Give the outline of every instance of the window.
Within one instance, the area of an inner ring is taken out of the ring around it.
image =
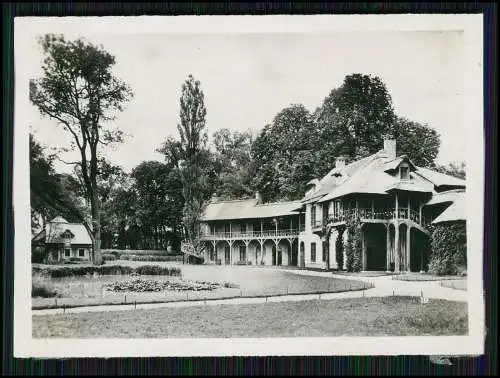
[[[327,247],[327,243],[325,242],[323,242],[322,249],[322,260],[324,263],[327,259],[327,254],[328,252]]]
[[[240,261],[246,261],[246,247],[244,246],[240,246]]]
[[[403,180],[408,180],[409,178],[409,167],[405,166],[401,166],[400,169],[400,173],[402,181]]]
[[[84,257],[85,255],[85,250],[83,249],[79,249],[79,257]]]
[[[311,262],[315,262],[316,260],[316,243],[311,243]]]
[[[311,207],[311,225],[314,227],[316,223],[316,206],[313,204]]]
[[[64,252],[65,257],[70,257],[70,252],[71,252],[69,248],[66,248],[64,251]]]

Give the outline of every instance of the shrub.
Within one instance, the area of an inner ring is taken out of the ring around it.
[[[165,250],[134,250],[130,249],[130,250],[125,249],[119,250],[121,249],[103,249],[100,251],[104,254],[113,254],[117,256],[117,257],[121,255],[158,255],[160,256],[175,255],[179,253],[173,252],[169,252]]]
[[[180,276],[181,272],[179,268],[177,267],[164,267],[156,265],[144,265],[138,267],[134,269],[134,273],[135,272],[141,275],[159,275],[176,276]]]
[[[441,224],[436,226],[432,232],[431,251],[431,255],[429,265],[429,272],[439,275],[463,275],[466,271],[467,264],[466,228],[465,222],[450,224]]]
[[[165,262],[182,262],[183,257],[182,255],[172,256],[162,255],[164,256],[158,255],[128,255],[124,254],[120,256],[120,259],[124,260],[137,261],[142,261]]]
[[[102,257],[104,261],[112,261],[116,260],[116,256],[115,255],[110,253],[105,253],[107,254],[102,254]]]

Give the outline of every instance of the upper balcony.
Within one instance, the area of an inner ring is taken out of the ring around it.
[[[299,229],[279,229],[275,230],[255,231],[243,231],[221,232],[212,232],[214,233],[206,232],[201,234],[201,239],[204,240],[261,240],[265,239],[294,238],[298,237],[299,233],[305,229],[302,227]]]
[[[361,222],[370,223],[386,223],[395,219],[402,220],[409,220],[424,228],[428,226],[430,222],[418,212],[412,209],[404,208],[399,208],[397,212],[396,209],[383,209],[361,208],[353,209],[339,213],[340,214],[331,215],[325,220],[316,221],[312,226],[313,233],[321,231],[325,223],[330,223],[334,226],[343,224],[349,216],[359,215]]]

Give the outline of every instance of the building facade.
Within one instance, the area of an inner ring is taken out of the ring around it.
[[[32,240],[32,249],[38,252],[43,249],[46,257],[46,262],[58,262],[74,258],[85,260],[91,260],[92,243],[90,235],[84,225],[79,223],[71,223],[62,217],[58,216],[47,223],[42,231],[36,235]]]
[[[464,198],[465,181],[424,168],[417,167],[407,155],[396,156],[396,141],[385,140],[383,149],[370,156],[347,164],[344,158],[338,158],[333,169],[321,179],[310,180],[308,190],[303,199],[299,201],[263,204],[258,193],[255,199],[231,201],[212,201],[206,208],[201,227],[201,237],[205,244],[203,259],[205,263],[223,264],[288,265],[311,268],[328,269],[345,269],[346,256],[343,250],[343,264],[337,261],[337,248],[345,244],[348,235],[347,220],[355,216],[361,223],[362,270],[387,271],[426,271],[430,233],[429,225],[449,208],[454,207],[454,198]]]

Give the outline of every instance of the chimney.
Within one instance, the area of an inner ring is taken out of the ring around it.
[[[345,167],[346,163],[346,158],[344,156],[340,156],[336,158],[335,164],[335,168],[341,168]]]
[[[262,204],[262,194],[261,196],[260,192],[257,191],[255,194],[255,198],[257,202],[257,204]]]
[[[396,157],[396,140],[394,139],[385,139],[384,142],[384,150],[387,155],[388,159],[395,159]]]

